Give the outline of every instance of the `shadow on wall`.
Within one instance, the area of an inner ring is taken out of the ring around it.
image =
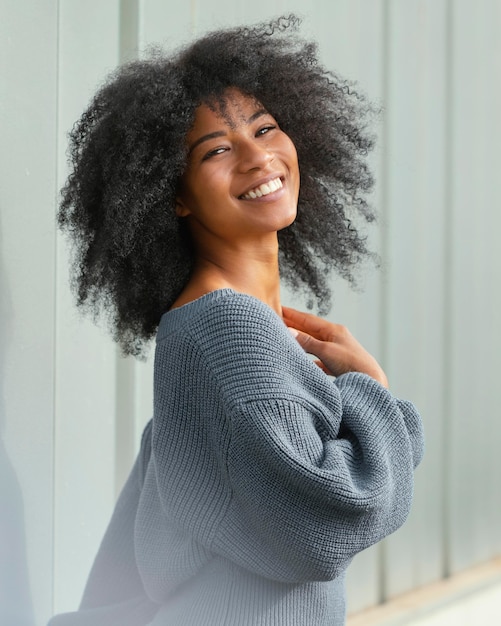
[[[0,626],[31,626],[35,624],[29,584],[25,535],[23,502],[20,486],[1,439],[0,440],[0,491],[1,495],[0,512]]]
[[[34,626],[35,622],[29,580],[27,558],[24,508],[21,488],[13,466],[8,456],[3,439],[6,422],[4,395],[2,391],[5,378],[6,366],[4,359],[6,352],[6,345],[11,335],[12,310],[2,262],[0,258],[0,352],[0,626]]]

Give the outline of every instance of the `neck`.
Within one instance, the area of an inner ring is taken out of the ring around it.
[[[188,284],[174,305],[179,306],[215,289],[227,288],[256,297],[275,310],[281,316],[280,291],[280,280],[278,262],[278,242],[275,236],[274,241],[269,241],[264,246],[244,245],[240,242],[238,246],[221,245],[209,250],[199,248],[195,268]]]

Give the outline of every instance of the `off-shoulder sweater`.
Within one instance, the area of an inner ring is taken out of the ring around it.
[[[420,417],[410,402],[399,400],[369,376],[355,372],[329,378],[303,351],[276,313],[257,299],[224,288],[165,314],[158,328],[154,374],[154,415],[144,431],[140,453],[122,492],[96,558],[78,612],[55,616],[49,626],[338,626],[345,623],[344,573],[354,555],[396,530],[408,515],[413,489],[413,470],[422,457],[423,439]]]

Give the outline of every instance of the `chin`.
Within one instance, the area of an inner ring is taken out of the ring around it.
[[[295,221],[297,216],[297,212],[295,210],[294,213],[284,220],[284,224],[283,225],[279,230],[282,230],[292,225]]]

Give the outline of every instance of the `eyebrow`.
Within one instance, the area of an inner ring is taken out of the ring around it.
[[[189,148],[188,155],[199,145],[204,142],[214,138],[226,136],[227,132],[223,130],[219,131],[216,131],[203,136],[197,139]],[[258,110],[253,114],[245,121],[248,126],[250,124],[263,115],[268,114],[268,111],[263,108]]]

